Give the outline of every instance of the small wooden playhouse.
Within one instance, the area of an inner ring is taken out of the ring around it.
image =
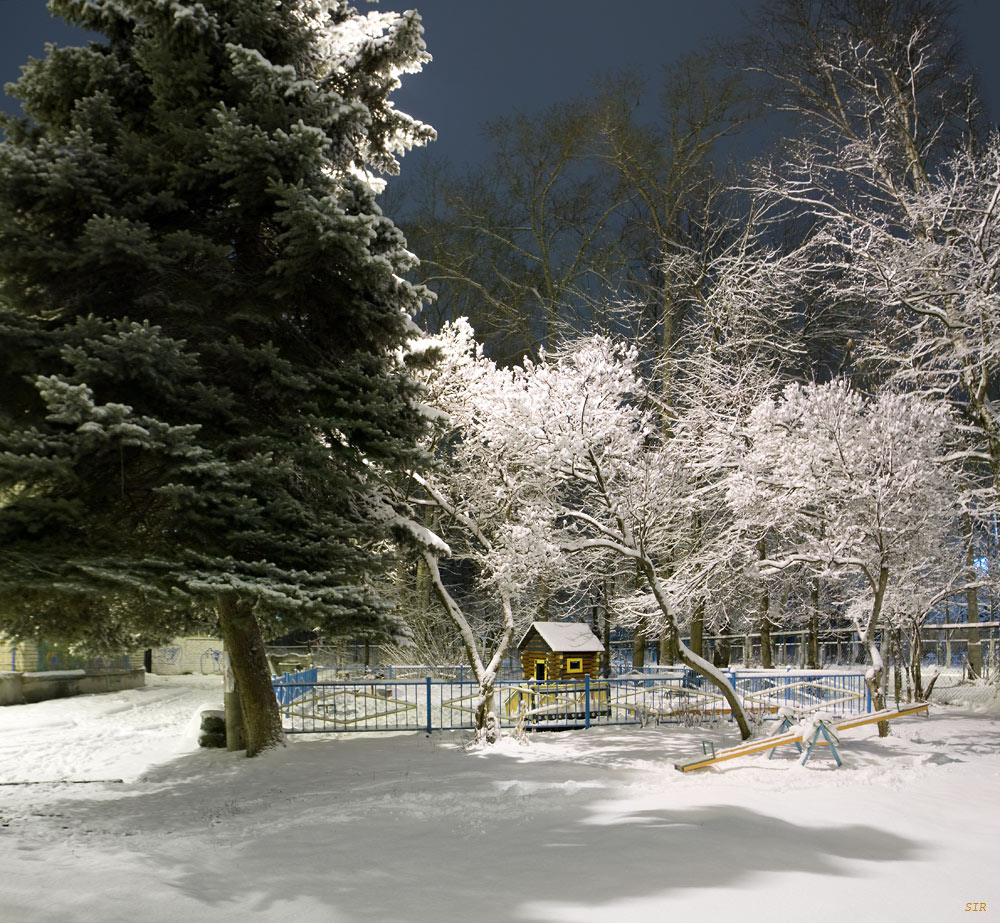
[[[595,680],[599,677],[604,645],[587,624],[579,622],[547,622],[537,621],[532,623],[518,645],[525,681],[582,680],[586,674]]]

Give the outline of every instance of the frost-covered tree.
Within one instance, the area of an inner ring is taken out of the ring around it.
[[[764,645],[774,617],[772,604],[780,597],[775,588],[764,586],[753,563],[760,553],[760,536],[742,533],[733,519],[726,498],[726,483],[743,449],[745,423],[753,408],[775,389],[775,374],[768,364],[745,355],[741,363],[705,342],[700,353],[680,365],[674,412],[671,416],[669,435],[658,449],[664,464],[671,464],[677,473],[671,492],[661,500],[668,505],[674,535],[669,544],[669,566],[661,568],[661,580],[682,625],[690,631],[692,649],[701,655],[705,629],[718,634],[731,629],[743,635],[760,630]]]
[[[859,200],[891,206],[901,191],[925,185],[932,170],[953,153],[979,122],[980,110],[973,81],[964,64],[952,17],[954,8],[944,0],[776,0],[767,7],[746,43],[745,66],[770,78],[772,105],[792,115],[797,129],[781,158],[780,180],[784,188],[806,204],[835,211]]]
[[[479,688],[474,705],[475,732],[480,742],[493,743],[499,738],[495,684],[502,663],[509,652],[517,630],[523,630],[534,615],[536,587],[541,576],[554,577],[560,556],[550,537],[547,520],[550,510],[542,503],[551,482],[544,470],[529,462],[536,439],[520,376],[497,366],[483,354],[468,323],[461,319],[424,344],[438,353],[438,360],[425,378],[429,416],[435,421],[428,438],[439,463],[428,474],[410,473],[406,496],[398,498],[416,515],[397,515],[392,522],[421,558],[436,598],[458,631]]]
[[[851,266],[842,276],[844,292],[878,308],[885,319],[880,333],[861,353],[881,374],[942,398],[960,410],[978,435],[972,444],[987,457],[995,486],[1000,490],[1000,414],[996,406],[1000,374],[1000,140],[994,135],[981,147],[964,150],[932,175],[918,191],[900,193],[903,217],[870,210],[855,217],[831,219],[823,230],[830,240],[830,249]]]
[[[963,518],[969,576],[984,534],[990,532],[1000,496],[1000,412],[996,409],[1000,390],[1000,288],[997,274],[1000,258],[1000,143],[994,134],[984,145],[965,149],[928,177],[922,188],[899,193],[900,215],[871,210],[855,216],[829,217],[822,232],[829,261],[837,264],[841,294],[872,306],[881,321],[875,334],[858,346],[859,362],[868,376],[894,380],[897,386],[930,394],[954,408],[962,420],[964,462],[968,475],[963,503],[969,513]],[[965,593],[967,618],[973,624],[978,621],[978,591],[975,580],[970,580]],[[972,627],[969,636],[969,666],[978,674],[982,662],[977,628]]]
[[[681,590],[671,567],[691,541],[692,511],[712,510],[703,532],[716,538],[719,518],[730,519],[720,485],[729,466],[724,426],[713,426],[715,440],[704,438],[691,458],[692,439],[664,438],[662,409],[639,373],[638,351],[599,337],[574,342],[556,356],[504,370],[483,355],[464,323],[448,327],[438,342],[446,348],[428,383],[434,405],[446,413],[439,452],[443,463],[435,474],[416,478],[409,505],[435,509],[435,531],[399,516],[397,526],[411,537],[426,562],[438,597],[461,630],[481,688],[478,710],[491,699],[493,679],[519,620],[525,620],[540,576],[552,587],[619,586],[631,598],[615,600],[621,618],[639,631],[668,635],[681,661],[716,686],[729,705],[744,737],[751,733],[741,700],[719,670],[680,641]],[[497,640],[486,658],[478,649],[472,620],[449,586],[439,564],[451,556],[472,559],[483,578],[480,591],[495,600],[491,624]],[[713,470],[714,503],[705,501],[707,470]],[[725,582],[721,564],[711,571],[719,586]]]
[[[51,0],[54,13],[105,38],[83,47],[49,48],[44,59],[30,61],[11,91],[21,100],[26,119],[5,118],[0,170],[0,627],[13,634],[51,634],[105,648],[151,643],[198,621],[216,622],[233,661],[250,755],[281,740],[280,724],[262,645],[266,632],[298,625],[341,631],[392,633],[398,625],[365,578],[379,569],[386,524],[374,516],[385,472],[414,465],[422,422],[413,409],[414,389],[399,357],[424,292],[401,278],[413,263],[401,235],[376,205],[377,173],[396,173],[398,155],[433,132],[394,109],[388,98],[401,73],[418,70],[427,57],[417,14],[359,13],[340,0]]]
[[[746,530],[772,536],[767,556],[756,564],[763,572],[796,569],[806,578],[819,576],[838,589],[870,662],[866,679],[876,708],[884,708],[886,688],[884,645],[891,630],[918,611],[921,618],[929,613],[928,596],[951,585],[942,574],[957,573],[963,563],[951,539],[959,513],[955,476],[946,460],[947,448],[954,424],[946,407],[916,394],[885,392],[868,401],[841,380],[825,385],[789,386],[781,398],[764,402],[754,411],[747,428],[749,445],[730,481],[730,504]]]
[[[672,508],[685,510],[690,525],[687,538],[675,542],[668,573],[663,576],[677,605],[687,610],[693,647],[700,652],[699,640],[705,623],[720,632],[728,625],[742,633],[760,630],[766,663],[771,613],[780,594],[765,586],[747,563],[759,555],[760,535],[750,539],[733,527],[726,503],[724,484],[743,448],[743,428],[752,409],[802,369],[805,358],[795,312],[798,253],[783,253],[758,226],[759,204],[750,201],[741,229],[734,226],[709,261],[674,252],[673,263],[686,263],[685,273],[702,275],[699,283],[686,290],[688,320],[684,334],[651,374],[667,382],[656,381],[650,395],[661,407],[665,451],[683,467],[685,491],[674,496]]]
[[[775,220],[801,240],[831,218],[859,218],[864,214],[883,212],[891,222],[906,215],[901,197],[926,187],[929,177],[977,130],[980,109],[952,25],[952,5],[941,0],[776,0],[768,5],[744,46],[743,63],[750,71],[766,75],[769,98],[789,127],[785,141],[766,167],[755,171],[749,183],[773,196]],[[829,251],[829,237],[819,237],[801,256],[799,307],[802,317],[802,334],[820,379],[839,373],[853,361],[852,349],[878,330],[884,318],[871,304],[844,291],[839,247]]]
[[[745,739],[751,732],[741,701],[720,671],[680,640],[677,610],[665,580],[680,545],[690,538],[690,510],[683,500],[695,485],[685,459],[671,451],[671,440],[663,437],[663,415],[647,385],[639,378],[637,350],[599,337],[579,341],[554,358],[528,364],[514,372],[523,395],[511,408],[509,428],[530,434],[522,464],[534,466],[540,478],[536,505],[546,504],[554,543],[585,570],[606,567],[609,557],[628,565],[653,602],[643,619],[672,641],[680,661],[707,679],[726,700]]]
[[[899,387],[937,394],[965,418],[966,466],[985,484],[993,478],[993,496],[965,496],[962,503],[989,516],[994,506],[999,454],[994,406],[997,386],[994,337],[995,142],[983,138],[981,108],[953,29],[953,5],[936,0],[782,0],[769,6],[745,58],[750,68],[770,75],[777,107],[793,114],[800,131],[757,179],[758,187],[772,195],[780,221],[794,216],[810,229],[799,255],[804,326],[813,354],[823,356],[826,368],[861,375],[869,388],[892,378]],[[967,592],[969,621],[977,621],[977,589],[970,583]],[[967,530],[970,561],[979,531],[972,516]],[[970,637],[970,657],[975,662],[979,649],[974,628]]]

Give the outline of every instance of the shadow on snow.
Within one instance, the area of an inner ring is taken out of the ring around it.
[[[671,798],[671,781],[682,779],[677,801],[713,798],[671,768],[674,759],[692,755],[700,737],[653,731],[642,733],[607,732],[583,745],[555,740],[476,758],[449,736],[299,742],[251,761],[203,750],[157,768],[120,794],[60,800],[48,808],[74,840],[92,849],[112,849],[122,834],[156,879],[215,910],[238,902],[264,912],[276,902],[301,897],[358,921],[407,920],[417,906],[422,920],[530,918],[516,908],[556,899],[591,905],[703,887],[738,886],[761,874],[792,871],[835,876],[857,875],[856,861],[879,863],[913,859],[923,844],[865,824],[811,826],[787,819],[777,798],[774,815],[728,803],[660,807]],[[883,749],[880,758],[894,760],[895,751]],[[349,748],[364,747],[360,762]]]

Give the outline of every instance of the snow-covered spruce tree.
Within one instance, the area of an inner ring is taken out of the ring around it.
[[[413,465],[422,422],[412,409],[414,389],[398,358],[423,292],[401,280],[413,261],[400,234],[376,206],[374,172],[396,172],[396,155],[433,135],[387,102],[401,72],[417,71],[427,58],[416,13],[361,15],[338,0],[51,0],[54,13],[105,38],[86,47],[56,48],[26,66],[14,89],[27,119],[6,119],[0,155],[0,527],[0,627],[17,635],[43,632],[106,647],[150,643],[199,620],[218,619],[239,688],[249,755],[280,741],[281,731],[262,642],[274,624],[318,626],[330,631],[392,632],[397,624],[364,580],[378,567],[384,523],[369,515],[385,471]]]

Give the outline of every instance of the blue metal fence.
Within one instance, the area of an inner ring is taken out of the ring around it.
[[[291,708],[297,700],[304,699],[314,692],[319,676],[319,668],[312,668],[292,673],[286,672],[280,677],[273,677],[272,682],[280,709]]]
[[[514,727],[519,723],[533,729],[657,723],[697,723],[731,720],[729,705],[716,688],[689,670],[675,669],[616,678],[536,682],[501,680],[496,683],[496,701],[501,727]],[[460,680],[400,679],[388,676],[348,681],[333,678],[334,671],[313,669],[274,678],[273,682],[286,733],[324,733],[350,731],[427,731],[473,728],[478,689],[475,683]],[[750,714],[761,719],[787,710],[798,714],[821,710],[838,716],[869,712],[871,708],[862,673],[749,671],[730,671],[725,674]]]

